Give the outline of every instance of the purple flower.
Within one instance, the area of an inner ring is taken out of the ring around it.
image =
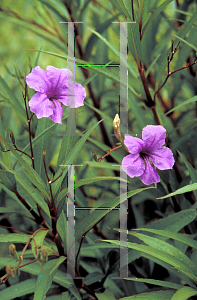
[[[86,96],[86,92],[83,86],[72,81],[71,80],[72,76],[72,72],[68,69],[59,69],[52,66],[47,66],[46,71],[42,70],[39,66],[36,66],[31,73],[26,76],[26,82],[29,87],[34,89],[37,93],[33,96],[29,102],[30,110],[35,113],[38,119],[44,117],[48,117],[54,122],[62,124],[62,117],[63,111],[62,104],[71,107],[76,108],[84,105],[83,101]]]
[[[172,151],[168,148],[164,146],[166,134],[166,130],[162,126],[148,125],[142,129],[142,139],[134,137],[129,135],[125,135],[124,143],[129,150],[130,154],[123,158],[122,163],[122,168],[131,178],[140,176],[140,178],[144,184],[148,185],[152,183],[160,182],[160,178],[155,168],[156,167],[161,170],[172,169],[175,161],[173,155]]]

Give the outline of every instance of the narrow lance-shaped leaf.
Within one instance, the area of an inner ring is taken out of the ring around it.
[[[187,185],[181,188],[174,192],[162,197],[156,198],[158,199],[162,199],[166,198],[179,194],[183,194],[187,192],[191,192],[192,191],[197,190],[197,183],[192,183],[194,184]]]
[[[142,25],[143,28],[143,25],[148,13],[149,3],[150,0],[140,0],[139,3],[139,17],[138,17],[140,22]]]
[[[151,237],[147,235],[136,232],[131,232],[131,236],[132,235],[138,238],[151,247],[158,250],[159,251],[163,251],[166,253],[171,255],[179,260],[187,266],[188,270],[190,269],[190,272],[194,274],[195,276],[195,272],[197,268],[189,258],[183,253],[180,250],[166,242],[154,237]]]
[[[135,23],[130,23],[126,26],[128,26],[128,42],[129,48],[139,68],[140,65],[141,57],[141,47],[139,31],[138,25]]]
[[[173,1],[174,0],[167,0],[165,1],[158,7],[156,9],[144,25],[143,28],[143,35],[148,26],[159,14],[167,5]]]
[[[197,278],[193,272],[191,272],[191,269],[177,258],[169,254],[164,252],[165,250],[165,248],[163,252],[162,250],[158,251],[158,250],[146,245],[139,244],[121,241],[121,244],[120,243],[120,241],[116,240],[103,240],[101,241],[109,242],[118,246],[116,247],[118,247],[121,245],[123,247],[127,247],[131,249],[137,250],[141,252],[141,255],[143,255],[143,253],[147,254],[160,260],[163,261],[172,266],[189,278],[194,281],[196,281],[197,279]]]
[[[196,102],[197,100],[197,96],[196,96],[192,97],[192,98],[182,102],[178,105],[172,109],[167,112],[166,115],[167,115],[172,112],[178,110],[184,106],[193,102]]]
[[[0,83],[5,91],[9,98],[10,106],[12,106],[12,107],[20,118],[24,123],[27,123],[27,120],[25,116],[25,110],[21,103],[18,99],[14,94],[7,84],[4,79],[0,76]]]
[[[114,198],[109,200],[103,204],[99,207],[98,206],[98,210],[96,209],[86,217],[82,220],[76,228],[75,234],[76,240],[82,236],[83,234],[87,232],[96,224],[108,213],[114,208],[118,205],[119,205],[120,201],[120,196],[118,196]],[[153,188],[154,187],[149,187],[147,188],[137,189],[124,194],[121,197],[122,198],[121,201],[123,202],[128,198],[141,192],[146,190],[147,189]],[[106,210],[104,209],[105,207],[106,209]]]
[[[66,160],[65,165],[70,165],[73,164],[73,161],[80,151],[85,142],[88,138],[93,130],[99,125],[99,123],[103,121],[104,120],[102,120],[98,122],[87,131],[79,140],[75,145],[72,150],[73,151],[70,151],[68,155]],[[68,167],[66,166],[65,171],[64,170],[62,175],[53,185],[54,196],[56,194],[63,180],[65,175],[66,175]],[[60,169],[58,173],[57,171],[56,177],[58,177],[60,175],[61,171]]]
[[[120,177],[104,176],[95,176],[97,177],[93,177],[81,179],[78,181],[73,184],[75,185],[68,187],[75,189],[81,186],[82,186],[96,182],[109,180],[119,180],[125,182],[127,182],[127,180],[125,180]],[[65,197],[68,193],[67,187],[59,193],[57,200],[57,202],[61,201],[63,197]]]
[[[188,22],[184,25],[182,29],[179,33],[178,36],[179,38],[176,38],[173,45],[174,49],[177,48],[179,42],[180,37],[181,38],[183,39],[187,33],[193,25],[197,18],[197,12],[195,12]]]
[[[165,237],[173,239],[188,245],[189,246],[193,248],[197,249],[197,241],[185,235],[180,233],[176,233],[164,230],[160,230],[148,228],[139,228],[135,229],[132,230],[134,230],[145,231],[157,234],[158,235],[165,236]],[[128,234],[131,234],[129,231]],[[197,216],[197,213],[196,214]]]
[[[7,287],[3,290],[0,291],[0,295],[1,299],[6,300],[10,300],[15,299],[22,296],[29,297],[25,295],[27,295],[33,293],[35,290],[36,282],[36,278],[31,278],[33,279],[28,279],[20,282],[16,284],[10,285],[12,286]]]
[[[151,279],[139,278],[124,278],[127,280],[131,280],[133,281],[146,283],[155,285],[160,286],[161,286],[174,289],[179,289],[184,286],[182,286],[182,285],[170,282],[158,280]]]
[[[181,288],[175,293],[171,299],[172,300],[186,300],[191,297],[195,295],[197,295],[197,291],[194,289],[190,287],[183,287]]]
[[[34,296],[34,300],[43,300],[49,288],[60,264],[65,260],[65,257],[61,257],[58,259],[52,260],[47,262],[44,267],[44,272],[41,270],[37,280],[35,292]]]
[[[43,153],[45,148],[46,155],[45,156],[46,165],[47,167],[49,163],[50,147],[50,131],[46,131],[44,135],[40,138],[39,143],[37,143],[35,144],[33,149],[34,151],[34,155],[35,169],[40,176],[43,180],[45,183],[47,179],[44,168],[43,157]],[[36,132],[36,136],[40,134],[48,128],[51,124],[51,120],[48,118],[42,118],[38,120],[38,124]]]
[[[147,293],[135,294],[137,295],[121,298],[118,300],[171,300],[172,297],[175,292],[171,290],[167,291],[165,291],[161,290],[163,291],[145,292]]]
[[[58,161],[58,165],[62,163],[64,159],[64,161],[65,161],[70,151],[72,151],[73,146],[74,148],[75,140],[75,131],[76,127],[74,128],[73,129],[73,124],[77,125],[76,124],[75,109],[75,108],[67,108],[67,110],[69,109],[70,113],[69,118],[68,116],[66,131],[62,139],[61,145],[59,153]]]

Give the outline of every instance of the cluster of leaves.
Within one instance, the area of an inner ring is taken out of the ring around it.
[[[0,9],[0,16],[22,28],[24,35],[43,39],[39,47],[34,47],[34,52],[22,53],[30,56],[30,68],[40,65],[45,69],[46,63],[66,67],[67,59],[74,59],[67,56],[67,26],[58,22],[84,21],[75,25],[76,78],[86,89],[87,95],[84,107],[76,110],[76,137],[70,136],[67,125],[75,118],[75,111],[71,109],[69,119],[64,111],[63,125],[57,124],[46,118],[38,119],[29,112],[28,101],[32,95],[25,84],[25,77],[30,71],[27,66],[16,67],[13,75],[8,65],[6,78],[0,77],[1,95],[0,142],[1,147],[0,160],[0,252],[1,278],[0,299],[47,299],[51,300],[76,299],[188,299],[197,294],[196,231],[197,148],[196,121],[197,114],[196,77],[196,24],[197,14],[195,1],[149,0],[130,1],[124,0],[95,1],[83,0],[69,1],[39,0],[34,4],[35,20],[31,16],[15,11],[15,7],[8,8],[3,0]],[[113,22],[127,22],[128,40],[128,133],[140,136],[142,130],[147,124],[162,125],[167,131],[166,145],[172,149],[176,161],[173,170],[159,172],[161,181],[156,188],[144,187],[138,178],[128,180],[128,192],[120,197],[120,165],[126,151],[116,146],[117,141],[113,133],[113,118],[119,111],[119,25]],[[69,181],[69,166],[75,164],[75,246],[71,251],[75,258],[73,278],[68,277],[69,262],[67,217],[68,211],[67,199],[70,190]],[[128,200],[128,242],[119,241],[119,203]],[[120,259],[120,247],[129,248],[126,258],[128,266],[128,278],[123,278],[119,269]],[[104,151],[117,147],[105,157]],[[26,6],[34,7],[32,2]]]

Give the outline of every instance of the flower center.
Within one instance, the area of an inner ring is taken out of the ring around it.
[[[148,154],[149,153],[145,153],[141,152],[140,153],[139,152],[140,156],[143,160],[143,162],[146,168],[147,161],[149,161],[152,166],[153,164],[153,163],[150,158]]]
[[[148,156],[146,153],[140,152],[139,154],[142,159],[145,160]]]
[[[53,101],[53,99],[57,99],[57,95],[52,95],[54,96],[49,97],[49,100]]]

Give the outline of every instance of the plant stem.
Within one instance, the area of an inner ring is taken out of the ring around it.
[[[31,134],[30,121],[28,112],[26,100],[27,96],[27,85],[25,82],[25,95],[23,95],[23,97],[25,105],[26,114],[28,123],[29,138],[30,146],[31,155],[32,165],[33,169],[35,170],[34,158],[33,151],[32,143]]]

